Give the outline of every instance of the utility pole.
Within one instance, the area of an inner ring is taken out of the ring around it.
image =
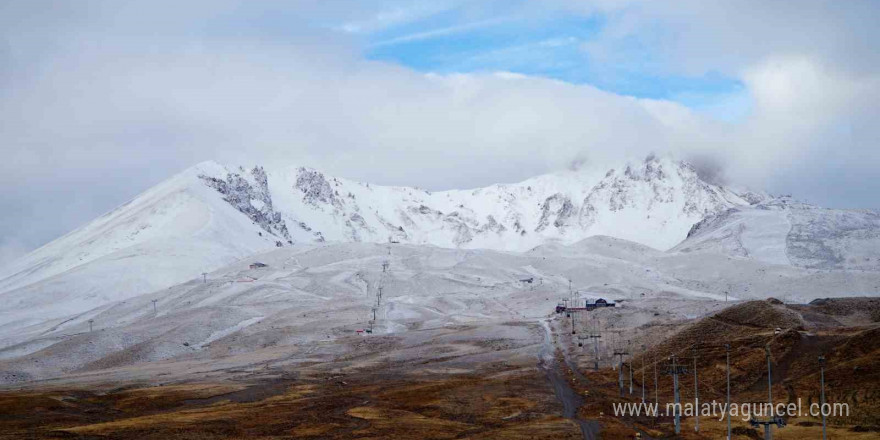
[[[658,380],[657,365],[657,361],[655,357],[654,362],[654,374],[655,396],[655,406],[659,407],[659,385]]]
[[[623,356],[627,355],[628,353],[624,351],[615,351],[613,356],[618,356],[618,375],[619,391],[620,397],[624,397],[624,380],[622,368],[623,368]]]
[[[157,299],[153,299],[152,302],[152,303],[154,307],[154,313],[157,313]]]
[[[725,344],[726,356],[726,380],[727,384],[726,407],[726,412],[725,416],[727,420],[727,440],[731,440],[731,431],[730,408],[730,343]]]
[[[681,413],[680,398],[678,380],[679,369],[676,363],[676,356],[672,354],[671,358],[672,364],[672,369],[674,393],[674,419],[675,433],[676,435],[680,434],[680,421]]]
[[[93,330],[93,319],[89,319],[88,321],[89,325],[89,332],[92,332]]]
[[[642,375],[641,385],[642,391],[642,403],[645,403],[645,392],[646,394],[645,385],[645,371],[646,367],[645,363],[646,357],[646,347],[647,346],[643,345],[641,346],[642,352],[642,362],[643,360]]]
[[[599,369],[599,349],[598,340],[602,336],[598,334],[592,334],[591,333],[590,338],[594,340],[594,371],[598,371]]]
[[[826,423],[826,417],[824,409],[825,405],[824,372],[825,360],[825,356],[819,356],[818,359],[820,367],[820,382],[821,386],[820,391],[820,411],[822,418],[822,439],[827,440]]]
[[[632,356],[630,353],[629,374],[629,394],[632,395],[633,393],[633,361]],[[627,339],[627,347],[628,351],[631,346],[631,341]]]
[[[572,335],[576,334],[575,323],[575,314],[573,310],[569,315],[571,318],[571,333]]]
[[[768,403],[770,407],[768,411],[770,417],[766,420],[753,419],[748,422],[754,427],[763,426],[766,440],[772,440],[772,425],[776,424],[779,429],[787,425],[784,419],[778,416],[773,415],[772,385],[771,366],[771,355],[770,344],[769,341],[765,348],[767,360],[768,374]]]
[[[767,360],[768,382],[768,404],[769,406],[768,411],[769,417],[765,421],[754,419],[749,423],[756,427],[760,425],[764,425],[765,436],[765,440],[772,440],[772,430],[771,425],[776,424],[780,427],[784,426],[784,421],[782,419],[778,418],[773,415],[772,385],[771,362],[771,357],[770,342],[765,347],[766,358]]]
[[[202,274],[203,278],[203,284],[206,284],[206,278],[207,272],[203,272]]]
[[[572,285],[572,281],[569,277],[568,282],[569,280],[569,299],[570,307],[574,308],[576,305],[574,298],[574,295]]]
[[[769,343],[765,346],[766,358],[767,362],[768,380],[768,403],[770,406],[771,418],[772,416],[772,408],[773,404],[772,395],[772,386],[771,363],[771,354],[770,347]]]
[[[693,347],[694,376],[695,394],[694,398],[695,402],[695,432],[699,432],[699,398],[698,387],[697,364],[697,352],[696,347]]]

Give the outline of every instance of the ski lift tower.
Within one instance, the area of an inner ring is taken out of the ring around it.
[[[675,355],[670,356],[671,365],[667,366],[666,373],[673,376],[674,408],[673,406],[675,431],[676,435],[680,434],[681,426],[681,414],[682,410],[681,406],[679,386],[679,375],[688,373],[687,366],[683,365],[677,364]]]
[[[763,426],[764,428],[764,440],[772,440],[772,431],[771,429],[772,425],[776,425],[779,429],[786,426],[786,422],[782,417],[776,416],[766,420],[754,419],[749,419],[749,424],[754,427]]]

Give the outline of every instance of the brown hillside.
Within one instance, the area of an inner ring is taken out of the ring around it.
[[[752,301],[736,305],[686,326],[662,344],[651,348],[643,358],[636,358],[635,364],[650,363],[656,358],[665,367],[671,354],[677,354],[677,363],[691,366],[696,352],[701,395],[705,399],[723,399],[726,388],[725,343],[731,345],[731,387],[735,402],[762,402],[767,400],[767,367],[765,346],[770,348],[774,399],[775,403],[794,402],[800,397],[806,405],[819,399],[819,356],[826,357],[826,394],[828,402],[849,403],[851,410],[850,418],[835,418],[835,423],[873,427],[880,426],[880,334],[880,325],[873,318],[880,309],[880,301],[868,298],[847,298],[823,301],[809,305],[787,305],[764,301]],[[684,399],[693,389],[692,371],[680,380]]]

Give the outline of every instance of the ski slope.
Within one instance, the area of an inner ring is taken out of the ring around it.
[[[840,210],[826,209],[794,201],[788,198],[779,198],[748,207],[737,207],[707,218],[695,226],[686,240],[673,248],[670,252],[713,252],[753,259],[774,264],[789,264],[806,268],[834,270],[880,271],[880,214],[867,210]]]
[[[320,346],[351,343],[356,330],[367,328],[376,306],[375,334],[389,336],[435,328],[466,325],[489,328],[500,323],[540,321],[550,315],[560,299],[569,295],[569,283],[580,299],[601,297],[621,303],[610,314],[645,308],[642,320],[629,323],[638,326],[660,313],[667,319],[693,318],[721,306],[727,294],[731,300],[773,297],[799,304],[817,298],[880,293],[880,273],[813,270],[712,253],[666,253],[617,238],[596,236],[568,246],[547,244],[526,252],[438,248],[426,245],[349,243],[280,248],[227,265],[209,274],[207,282],[197,279],[76,313],[37,317],[0,327],[0,384],[158,362],[223,359],[269,349],[265,356],[287,356]],[[249,269],[253,260],[268,264],[265,268]],[[88,331],[91,318],[95,331]]]
[[[254,253],[274,248],[275,239],[259,236],[262,230],[228,204],[215,192],[201,184],[197,176],[206,172],[218,172],[217,165],[206,163],[190,169],[141,194],[131,201],[82,227],[34,251],[0,270],[0,326],[15,323],[23,325],[32,320],[83,312],[108,303],[126,299],[185,281]]]

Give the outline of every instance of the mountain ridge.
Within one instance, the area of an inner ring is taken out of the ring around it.
[[[0,325],[57,309],[58,314],[85,310],[171,286],[261,252],[280,247],[329,242],[397,242],[453,248],[525,251],[548,243],[571,244],[593,235],[606,235],[666,250],[681,241],[693,224],[714,213],[750,202],[733,191],[701,180],[693,167],[684,162],[652,156],[614,169],[585,168],[537,176],[516,184],[499,184],[467,190],[431,191],[416,188],[380,186],[334,177],[312,168],[292,167],[279,171],[266,171],[262,166],[230,168],[211,161],[200,163],[151,188],[108,213],[0,269],[0,298],[12,308],[28,312],[7,315],[0,310]]]
[[[844,210],[823,208],[800,202],[784,196],[746,207],[734,207],[707,217],[693,226],[686,239],[670,250],[674,252],[715,252],[740,257],[756,259],[768,263],[790,265],[819,270],[857,270],[880,271],[880,213],[866,209]]]
[[[411,187],[372,185],[331,176],[312,168],[294,167],[285,171],[266,172],[263,168],[228,170],[225,175],[199,175],[203,180],[222,194],[227,201],[283,242],[334,241],[406,242],[451,247],[526,250],[550,240],[558,240],[569,244],[592,235],[610,235],[642,243],[663,250],[670,248],[682,240],[690,226],[706,216],[730,207],[751,204],[750,197],[765,200],[768,196],[755,193],[741,195],[731,189],[707,183],[699,178],[696,171],[688,163],[650,157],[643,162],[609,170],[570,171],[539,176],[515,184],[498,184],[467,190],[429,191]],[[618,223],[623,216],[639,223],[628,230]],[[638,229],[654,229],[649,233],[634,233]]]

